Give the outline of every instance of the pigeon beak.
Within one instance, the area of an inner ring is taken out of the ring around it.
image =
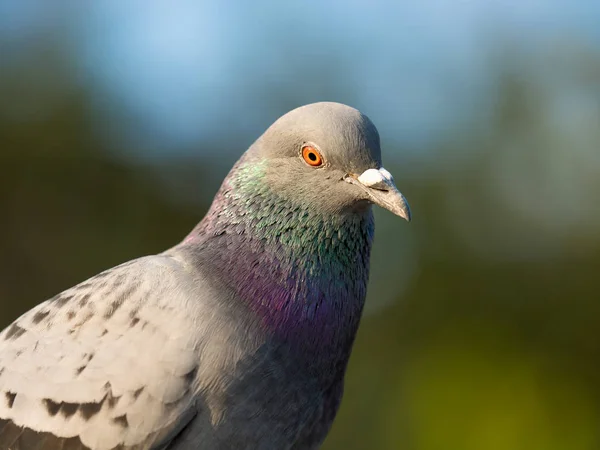
[[[348,182],[360,186],[367,192],[370,201],[386,209],[410,222],[411,218],[411,212],[407,201],[394,184],[392,174],[382,167],[379,169],[368,169],[359,176],[353,175],[347,175],[344,179]]]

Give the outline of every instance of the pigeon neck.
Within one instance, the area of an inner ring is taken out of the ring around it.
[[[299,351],[305,350],[310,357],[317,359],[319,354],[324,355],[338,354],[344,368],[351,348],[361,315],[366,293],[370,250],[374,226],[370,209],[361,214],[332,215],[327,217],[279,198],[265,189],[248,189],[260,181],[245,177],[243,187],[236,181],[240,179],[230,175],[225,181],[206,217],[185,241],[208,251],[212,255],[211,264],[245,305],[254,313],[267,332],[288,342]]]

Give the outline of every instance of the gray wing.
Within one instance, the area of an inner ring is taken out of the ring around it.
[[[198,376],[198,333],[191,278],[181,264],[166,256],[153,256],[139,259],[107,271],[39,305],[22,316],[0,334],[0,448],[17,450],[44,449],[143,449],[163,447],[195,415],[194,398]]]

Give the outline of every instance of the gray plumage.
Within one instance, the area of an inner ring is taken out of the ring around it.
[[[335,103],[320,103],[299,108],[282,117],[246,152],[225,180],[207,216],[181,244],[161,254],[137,259],[99,274],[28,311],[0,334],[0,449],[22,450],[203,449],[313,449],[322,444],[341,402],[344,373],[364,303],[373,226],[370,203],[376,203],[409,220],[408,207],[388,172],[382,169],[378,133],[370,121],[355,109]],[[319,156],[324,160],[317,167],[310,158]],[[319,155],[303,155],[307,146]]]

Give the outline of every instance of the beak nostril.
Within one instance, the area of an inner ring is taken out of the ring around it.
[[[370,187],[373,189],[380,190],[380,191],[387,192],[390,190],[388,186],[387,186],[382,183],[383,184],[378,184]]]

